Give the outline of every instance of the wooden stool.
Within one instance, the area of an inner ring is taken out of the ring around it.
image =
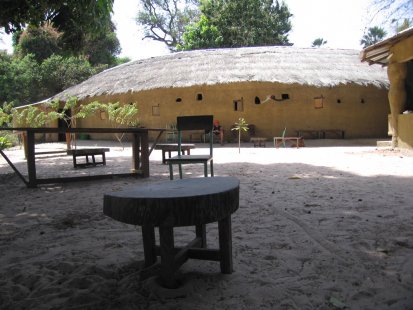
[[[103,210],[104,214],[118,221],[134,225],[142,226],[142,231],[145,261],[145,269],[141,271],[141,279],[154,275],[160,275],[163,286],[175,289],[178,285],[174,277],[175,272],[190,258],[205,260],[219,261],[222,273],[230,274],[233,270],[232,257],[232,246],[231,215],[239,208],[239,180],[233,177],[212,177],[210,178],[198,178],[182,179],[136,187],[131,189],[105,194]],[[173,227],[196,226],[196,238],[184,247],[174,247],[174,240]],[[206,223],[218,222],[219,238],[219,249],[213,249],[207,248],[206,237]],[[159,227],[159,246],[156,245],[154,227]],[[161,262],[157,264],[157,256],[161,256]]]

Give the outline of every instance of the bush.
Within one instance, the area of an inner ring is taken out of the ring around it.
[[[0,136],[0,149],[2,150],[10,147],[14,145],[12,143],[8,138],[8,136]]]

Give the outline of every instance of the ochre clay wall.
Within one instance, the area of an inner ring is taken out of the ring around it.
[[[220,121],[225,130],[225,140],[229,141],[232,137],[231,126],[242,116],[247,123],[256,125],[256,135],[269,138],[281,135],[283,129],[287,126],[287,135],[295,135],[295,131],[299,129],[340,129],[345,130],[346,138],[376,138],[387,137],[387,119],[389,112],[389,106],[387,96],[387,89],[380,89],[371,86],[367,87],[355,85],[341,85],[334,87],[317,88],[308,86],[265,83],[237,83],[224,85],[161,89],[113,96],[96,97],[89,101],[98,100],[102,102],[114,102],[118,101],[124,103],[137,102],[139,109],[139,118],[141,125],[150,128],[165,128],[166,124],[175,123],[177,116],[211,114]],[[78,127],[110,127],[110,124],[98,114],[92,118],[78,120]],[[257,105],[254,97],[259,97],[262,103],[268,95],[274,95],[278,100],[283,94],[288,94],[289,99],[279,102],[271,100]],[[315,97],[323,97],[323,108],[314,108],[314,101]],[[243,111],[235,111],[234,100],[242,101]],[[97,137],[90,135],[94,138],[104,138],[101,136]],[[156,137],[153,132],[150,138]],[[108,134],[106,138],[113,138]]]
[[[398,116],[398,122],[399,134],[398,145],[399,147],[404,148],[413,149],[413,114],[403,114]]]

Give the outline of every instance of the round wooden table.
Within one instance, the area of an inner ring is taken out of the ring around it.
[[[145,268],[141,273],[141,278],[146,278],[155,274],[159,274],[163,285],[169,288],[178,287],[173,275],[188,258],[219,261],[222,273],[232,273],[232,248],[231,215],[239,208],[239,180],[233,177],[213,177],[211,178],[198,178],[182,179],[150,184],[110,193],[104,195],[104,202],[103,211],[107,216],[124,223],[142,226],[142,231],[145,260]],[[173,228],[181,226],[196,226],[196,238],[184,247],[174,247],[174,241]],[[219,249],[213,249],[207,248],[205,223],[218,222],[219,238]],[[154,227],[159,227],[159,246],[156,245]],[[157,255],[161,256],[161,262],[157,264]]]

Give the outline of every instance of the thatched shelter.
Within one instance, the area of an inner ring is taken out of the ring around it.
[[[392,136],[392,147],[400,146],[404,148],[413,148],[413,28],[410,28],[376,44],[368,47],[361,52],[360,56],[361,60],[373,64],[379,64],[383,66],[387,66],[388,75],[390,82],[390,89],[388,94],[391,113],[389,125]]]
[[[379,137],[387,134],[387,124],[388,104],[386,96],[389,83],[385,71],[381,68],[361,63],[358,57],[359,51],[320,48],[270,47],[252,47],[250,48],[216,49],[174,53],[169,55],[134,61],[107,70],[55,96],[62,100],[70,96],[75,96],[86,102],[97,100],[105,102],[119,101],[124,103],[137,102],[140,110],[139,117],[142,124],[148,127],[164,127],[168,123],[173,123],[178,115],[213,114],[226,129],[243,116],[248,122],[256,125],[256,135],[268,137],[279,135],[285,126],[290,135],[299,129],[317,130],[322,129],[344,129],[347,137]],[[106,126],[104,114],[79,123],[86,127]],[[226,137],[230,140],[231,132],[226,130]]]

